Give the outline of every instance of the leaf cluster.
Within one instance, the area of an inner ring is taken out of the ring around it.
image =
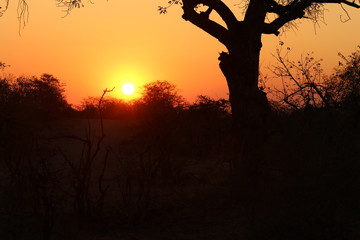
[[[158,12],[161,14],[165,14],[167,13],[167,9],[173,5],[178,5],[182,6],[183,5],[182,0],[169,0],[167,3],[169,4],[166,6],[158,6]]]

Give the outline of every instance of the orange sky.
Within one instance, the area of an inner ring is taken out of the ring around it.
[[[177,85],[182,95],[190,101],[194,100],[197,95],[204,94],[214,97],[225,97],[227,92],[226,82],[218,67],[218,55],[224,48],[219,42],[181,18],[181,9],[177,7],[170,8],[169,14],[161,15],[157,13],[157,6],[167,2],[166,0],[125,0],[95,1],[95,4],[87,4],[85,8],[77,9],[64,19],[62,9],[55,7],[55,1],[29,1],[30,18],[27,26],[19,33],[16,11],[17,1],[10,0],[10,8],[0,19],[1,38],[0,51],[0,60],[12,65],[0,74],[30,75],[39,75],[46,72],[54,75],[66,84],[67,99],[70,103],[77,104],[86,96],[99,96],[105,88],[117,87],[117,91],[111,94],[120,98],[120,83],[130,81],[138,85],[157,80],[166,80]],[[360,43],[360,10],[349,9],[352,20],[346,23],[340,22],[340,14],[344,14],[338,5],[328,5],[329,12],[326,13],[326,23],[315,29],[312,23],[302,23],[297,31],[289,31],[281,36],[264,36],[261,64],[262,70],[271,65],[271,53],[274,53],[279,41],[284,41],[286,46],[291,47],[295,61],[300,54],[314,51],[316,57],[324,59],[323,66],[329,70],[337,64],[339,51],[348,56]]]

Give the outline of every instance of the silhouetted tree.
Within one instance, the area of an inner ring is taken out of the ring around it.
[[[67,102],[65,98],[64,91],[65,91],[63,83],[53,76],[49,74],[44,74],[39,77],[30,77],[6,78],[0,79],[0,97],[2,100],[0,104],[2,106],[3,110],[2,114],[9,118],[15,118],[20,120],[27,119],[29,122],[31,119],[43,121],[54,120],[57,118],[62,117],[71,111],[71,107]]]
[[[143,85],[143,91],[142,96],[135,105],[140,116],[148,121],[158,124],[162,125],[161,124],[167,121],[169,117],[173,117],[175,113],[179,110],[183,109],[185,102],[182,96],[179,95],[175,85],[170,83],[166,81],[156,81]]]
[[[170,83],[166,81],[157,81],[148,83],[143,86],[143,92],[140,101],[149,105],[158,105],[162,107],[169,108],[173,108],[180,107],[185,104],[184,103],[184,99],[179,95],[175,85]]]
[[[132,114],[132,108],[131,103],[124,102],[123,100],[114,98],[104,98],[102,101],[102,107],[101,105],[102,113],[102,117],[105,119],[118,119],[127,120],[131,118]],[[93,97],[84,98],[78,108],[79,113],[80,111],[80,116],[88,118],[99,118],[99,111],[98,106],[99,98]]]
[[[197,156],[201,157],[210,152],[216,144],[219,144],[224,141],[224,138],[228,136],[230,123],[231,122],[229,101],[225,99],[221,98],[217,100],[205,95],[199,95],[193,104],[189,105],[186,112],[186,122],[184,125],[184,129],[182,132],[187,135],[186,140],[193,151]]]
[[[297,61],[289,59],[290,48],[289,47],[283,55],[282,48],[276,50],[275,60],[277,60],[278,64],[274,66],[272,70],[276,77],[280,78],[282,82],[282,89],[275,88],[273,92],[278,99],[279,104],[283,104],[291,109],[296,110],[307,108],[314,108],[327,107],[333,104],[331,96],[329,95],[323,74],[323,70],[321,67],[321,60],[317,60],[309,53],[302,57]]]
[[[240,156],[235,157],[240,160],[245,175],[251,173],[247,166],[253,164],[252,156],[261,146],[266,134],[267,114],[269,110],[268,101],[265,93],[258,88],[259,76],[259,58],[262,45],[261,39],[263,34],[271,34],[278,35],[280,30],[295,20],[309,18],[315,21],[323,14],[325,3],[336,3],[352,7],[359,8],[359,1],[333,0],[318,1],[314,0],[250,0],[242,1],[243,5],[244,18],[239,21],[231,9],[221,0],[170,0],[168,6],[158,8],[161,13],[165,13],[171,5],[178,4],[182,5],[183,13],[182,17],[220,41],[226,48],[228,52],[222,52],[219,57],[221,69],[228,83],[233,119],[233,124],[238,146],[234,147],[239,150]],[[225,26],[210,18],[212,12],[216,12],[224,22]]]
[[[326,83],[332,98],[338,103],[344,103],[353,105],[358,106],[360,105],[360,45],[357,50],[347,57],[340,53],[341,61],[340,61],[335,73],[330,78]]]
[[[217,100],[214,99],[208,96],[203,95],[199,95],[193,104],[189,106],[189,110],[194,111],[198,111],[203,114],[218,115],[225,115],[230,112],[229,111],[229,101],[225,99],[221,98]]]
[[[97,103],[99,99],[94,97],[88,97],[84,99],[81,102],[80,106],[77,107],[77,108],[81,115],[88,118],[94,118],[99,117],[97,106]]]

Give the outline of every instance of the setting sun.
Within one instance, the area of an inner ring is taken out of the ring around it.
[[[135,89],[135,88],[134,84],[130,83],[126,83],[122,85],[122,92],[126,95],[132,95],[134,93]]]

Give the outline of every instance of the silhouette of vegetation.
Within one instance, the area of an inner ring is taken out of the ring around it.
[[[0,70],[3,70],[4,68],[10,66],[5,63],[0,61]]]
[[[256,162],[255,156],[258,148],[265,142],[267,132],[271,131],[268,125],[270,113],[269,103],[266,95],[259,86],[259,62],[262,45],[261,39],[263,34],[279,35],[281,31],[295,25],[297,20],[308,19],[316,23],[324,18],[325,8],[328,4],[339,4],[348,18],[342,21],[351,19],[345,7],[360,8],[360,0],[354,0],[350,1],[346,0],[316,1],[306,0],[246,0],[239,3],[239,11],[243,13],[241,21],[223,0],[169,0],[165,6],[158,6],[159,14],[165,14],[171,6],[177,5],[182,7],[183,13],[182,18],[196,26],[218,40],[226,47],[227,51],[219,54],[219,66],[227,81],[233,120],[233,132],[238,145],[233,149],[239,150],[234,160],[239,168],[239,176],[246,178],[251,177],[251,170],[246,168]],[[85,3],[81,0],[56,0],[57,5],[65,10],[66,16],[75,8],[81,8]],[[28,17],[28,6],[26,0],[20,0],[18,6],[18,16],[21,26],[25,24]],[[319,90],[318,87],[311,87],[308,97],[312,99],[314,105],[315,96],[324,97],[310,92]],[[224,23],[224,25],[213,19],[214,13],[218,14]],[[7,5],[10,0],[6,0]]]
[[[144,85],[143,90],[142,97],[135,103],[135,107],[138,114],[138,118],[145,120],[148,128],[152,128],[149,126],[157,125],[153,127],[163,127],[176,119],[180,111],[184,109],[185,105],[185,100],[179,95],[177,91],[176,86],[166,81],[156,81]]]
[[[258,160],[255,156],[261,146],[265,144],[266,134],[270,130],[268,125],[270,108],[266,95],[259,87],[259,58],[262,45],[261,38],[263,34],[270,34],[279,35],[281,30],[292,25],[299,19],[309,19],[316,22],[323,17],[326,4],[336,3],[360,9],[359,1],[279,1],[269,0],[263,1],[251,0],[241,1],[239,5],[244,17],[242,21],[238,19],[234,12],[228,7],[224,1],[185,0],[179,1],[168,1],[168,6],[159,6],[158,11],[165,14],[172,5],[181,5],[183,12],[182,18],[196,26],[218,40],[226,47],[227,51],[219,54],[219,66],[227,81],[229,90],[229,98],[231,105],[233,121],[233,130],[237,143],[235,148],[238,152],[234,160],[239,168],[239,175],[246,179],[252,177],[251,165],[255,164]],[[225,24],[218,23],[213,17],[213,13],[217,13]],[[248,180],[250,185],[253,180]],[[317,89],[312,86],[312,90]]]
[[[100,239],[177,239],[224,239],[224,237],[250,239],[342,239],[344,235],[356,240],[359,233],[357,204],[360,199],[358,170],[360,170],[359,155],[358,51],[347,57],[341,57],[341,63],[332,75],[327,77],[311,74],[321,68],[310,55],[306,55],[305,60],[299,63],[279,55],[279,65],[274,71],[278,74],[280,69],[291,69],[293,78],[286,73],[281,75],[291,83],[295,81],[305,86],[300,92],[296,83],[281,91],[289,95],[293,92],[300,95],[297,107],[290,111],[283,112],[276,110],[271,123],[273,132],[266,135],[267,141],[254,153],[259,162],[251,167],[256,176],[248,191],[231,184],[234,178],[238,181],[233,159],[233,147],[237,147],[232,134],[230,105],[228,100],[199,95],[193,103],[186,103],[174,84],[164,81],[157,81],[144,85],[142,98],[129,102],[107,97],[110,90],[105,89],[100,97],[88,97],[74,110],[66,101],[63,84],[51,75],[45,74],[39,77],[2,78],[0,82],[1,117],[0,162],[0,239],[87,239],[93,237]],[[309,102],[311,109],[302,103],[312,84],[319,86],[322,95],[329,98],[327,106],[319,96]],[[283,98],[279,98],[280,103],[286,104]]]
[[[343,54],[339,53],[340,58],[341,56],[341,61],[339,61],[339,65],[336,70],[336,72],[327,82],[329,89],[331,90],[332,98],[335,101],[339,103],[345,103],[350,104],[355,106],[359,106],[360,88],[360,47],[359,45],[357,51],[353,52],[350,56],[346,57]]]
[[[16,151],[16,146],[24,141],[24,146],[28,138],[32,138],[39,130],[52,127],[58,120],[65,116],[70,116],[73,112],[72,108],[67,102],[64,95],[64,86],[60,81],[51,75],[44,74],[38,78],[36,77],[1,78],[0,81],[0,125],[3,138],[0,140]]]
[[[102,101],[102,116],[107,119],[132,119],[133,112],[134,112],[131,104],[119,99],[112,98],[108,98],[104,97]],[[98,106],[99,98],[92,97],[88,97],[82,101],[79,107],[78,106],[79,115],[85,118],[99,118]]]
[[[359,1],[249,0],[240,2],[245,17],[240,22],[222,0],[170,0],[167,6],[157,8],[162,13],[166,13],[171,5],[181,5],[184,12],[183,17],[223,43],[228,51],[219,54],[220,67],[226,78],[229,88],[229,101],[200,95],[193,104],[187,104],[172,84],[165,81],[158,81],[145,85],[143,97],[131,103],[106,98],[107,88],[99,98],[87,98],[76,111],[66,102],[63,85],[53,76],[45,74],[38,78],[2,78],[0,84],[0,239],[7,239],[281,239],[359,239],[360,164],[359,57],[358,51],[347,57],[340,53],[341,61],[334,74],[327,77],[322,75],[321,65],[310,54],[295,62],[278,50],[276,54],[279,64],[273,71],[283,79],[283,88],[279,90],[280,101],[275,104],[291,106],[292,111],[281,111],[275,108],[271,111],[266,94],[258,87],[259,75],[258,70],[262,34],[277,34],[298,19],[311,19],[315,21],[321,18],[326,4],[333,3],[359,8]],[[83,1],[61,1],[57,3],[64,7],[67,14],[74,8],[82,7]],[[20,22],[27,17],[27,2],[20,0]],[[226,25],[220,25],[211,19],[213,11],[218,13]]]
[[[58,193],[54,191],[59,175],[52,167],[57,164],[52,161],[54,154],[52,150],[43,145],[39,145],[38,139],[40,134],[57,128],[58,121],[72,112],[71,106],[67,102],[64,95],[64,86],[59,80],[48,74],[44,74],[39,77],[0,78],[0,133],[1,137],[0,141],[1,197],[1,238],[9,238],[18,239],[36,229],[41,239],[49,239],[60,202]],[[31,224],[35,220],[37,224]]]
[[[279,64],[273,68],[273,73],[282,80],[282,89],[275,89],[274,93],[280,101],[280,103],[296,110],[314,108],[323,108],[338,107],[345,104],[350,104],[355,106],[359,106],[359,50],[346,57],[340,53],[341,60],[334,74],[328,77],[324,76],[321,66],[321,60],[315,60],[310,53],[296,62],[289,59],[289,55],[290,49],[287,49],[286,53],[282,55],[282,49],[278,49],[275,58]]]
[[[25,103],[27,109],[39,113],[33,115],[58,114],[58,116],[63,115],[65,111],[69,109],[70,105],[66,102],[64,94],[64,85],[57,79],[51,75],[47,74],[44,74],[38,78],[34,77],[2,78],[0,83],[4,86],[7,86],[7,91],[0,92],[7,102],[1,102],[5,105],[13,107],[24,107]],[[50,118],[52,116],[46,116]]]

